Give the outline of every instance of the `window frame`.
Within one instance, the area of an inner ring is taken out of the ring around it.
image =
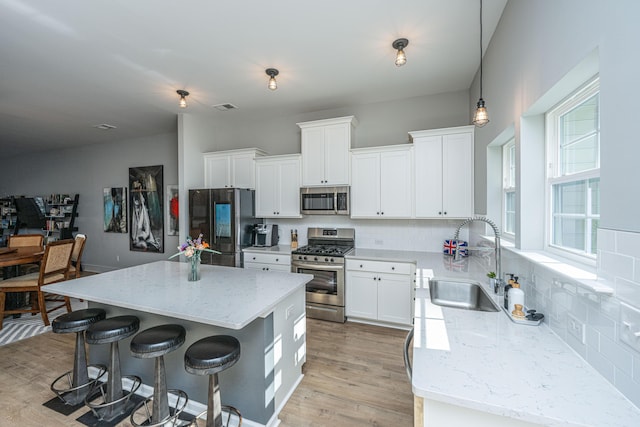
[[[507,229],[508,220],[507,219],[508,214],[507,209],[507,195],[513,195],[514,199],[516,196],[516,172],[515,137],[511,137],[502,147],[502,224],[502,234],[509,240],[515,241],[515,224],[517,216],[516,208],[514,206],[513,231]]]
[[[597,254],[597,246],[594,254],[590,252],[592,242],[589,224],[595,219],[599,221],[600,215],[591,213],[591,198],[589,180],[600,178],[601,142],[600,107],[601,103],[598,99],[598,117],[596,133],[598,154],[595,168],[561,175],[560,125],[559,127],[560,118],[593,97],[600,94],[599,76],[595,76],[572,93],[548,111],[545,115],[546,160],[547,168],[545,188],[546,212],[545,237],[546,250],[581,262],[585,262],[591,265],[595,265]],[[554,213],[554,187],[560,184],[586,182],[585,204],[586,208],[585,213],[559,215],[568,217],[573,216],[577,218],[581,215],[585,218],[585,248],[581,250],[553,243],[554,220],[558,215]]]

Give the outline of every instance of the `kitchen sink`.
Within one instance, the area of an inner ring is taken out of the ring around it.
[[[500,310],[498,306],[484,289],[478,282],[435,278],[429,281],[429,287],[431,302],[437,305],[448,307],[477,311],[496,312]]]

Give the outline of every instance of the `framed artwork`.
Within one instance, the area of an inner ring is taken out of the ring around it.
[[[163,169],[162,165],[150,166],[129,168],[129,188],[130,250],[135,251],[163,253],[164,249],[163,243],[164,231],[163,198],[164,198]]]
[[[103,215],[104,228],[104,232],[123,233],[127,233],[127,187],[113,187],[111,188],[104,188],[103,193],[104,217]]]
[[[167,185],[166,190],[166,219],[168,226],[167,235],[179,235],[179,194],[178,185]]]

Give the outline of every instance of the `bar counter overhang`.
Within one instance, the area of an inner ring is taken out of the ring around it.
[[[183,358],[185,350],[194,342],[207,336],[223,334],[235,336],[241,342],[241,358],[234,367],[220,374],[220,384],[223,403],[239,408],[244,418],[260,425],[277,425],[277,415],[301,379],[306,348],[305,285],[313,275],[254,270],[206,265],[201,266],[201,280],[192,283],[186,279],[190,264],[181,262],[159,261],[45,286],[44,291],[87,300],[89,307],[103,307],[107,312],[107,317],[129,314],[137,315],[140,320],[140,331],[156,325],[175,323],[183,325],[187,332],[186,342],[181,348],[165,356],[168,388],[186,390],[190,400],[206,403],[207,379],[185,373]],[[120,343],[122,374],[139,375],[145,385],[153,385],[153,363],[129,356],[129,338]],[[108,345],[89,346],[90,363],[107,363]]]

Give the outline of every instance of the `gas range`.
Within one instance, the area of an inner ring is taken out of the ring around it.
[[[308,240],[309,244],[292,251],[292,261],[302,261],[333,264],[331,263],[337,263],[344,264],[344,256],[349,254],[354,250],[355,236],[355,229],[349,229],[308,228]]]

